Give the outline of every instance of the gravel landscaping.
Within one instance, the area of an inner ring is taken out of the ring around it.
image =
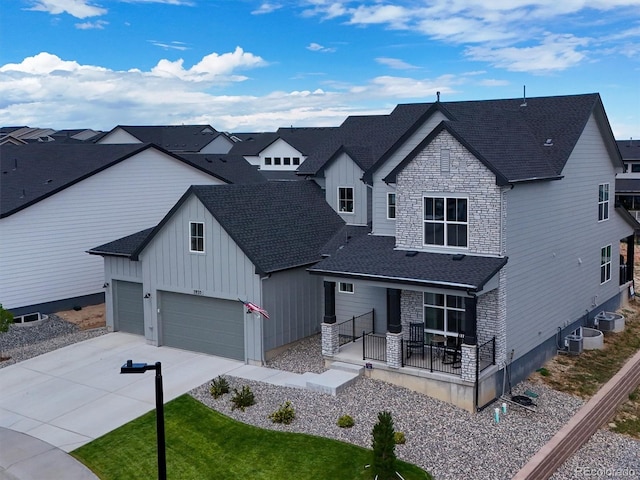
[[[396,429],[405,433],[407,441],[405,445],[398,445],[396,451],[399,458],[414,463],[431,472],[437,480],[510,479],[568,420],[583,405],[583,400],[536,384],[523,383],[514,387],[514,395],[528,389],[538,393],[536,413],[509,403],[507,414],[496,424],[493,417],[493,409],[498,403],[477,414],[471,414],[452,406],[406,389],[363,377],[337,396],[333,396],[228,377],[232,390],[248,384],[254,393],[257,403],[243,411],[231,410],[231,393],[215,400],[210,394],[208,383],[190,391],[191,395],[210,407],[241,421],[261,427],[330,437],[365,447],[371,447],[371,431],[380,411],[386,410],[392,413]],[[625,478],[640,476],[640,442],[602,429],[555,473],[553,480],[573,479],[587,476],[594,478]],[[51,315],[49,321],[34,327],[11,327],[10,331],[0,336],[0,348],[12,360],[0,362],[0,368],[69,344],[107,333],[104,328],[82,331],[76,326]],[[271,367],[298,373],[324,371],[318,335],[299,344],[269,363]],[[288,399],[296,410],[296,418],[290,426],[275,424],[267,417]],[[355,419],[355,426],[345,430],[336,425],[337,419],[346,413]]]

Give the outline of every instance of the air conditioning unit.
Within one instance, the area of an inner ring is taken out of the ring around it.
[[[568,335],[565,339],[565,344],[568,350],[568,353],[572,355],[578,355],[582,353],[583,349],[583,337],[580,335]]]

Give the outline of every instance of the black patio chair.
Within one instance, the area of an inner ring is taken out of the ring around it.
[[[460,368],[462,359],[462,346],[464,335],[465,334],[459,333],[455,338],[452,345],[450,344],[446,346],[444,352],[443,364],[448,364],[453,366],[453,368]]]
[[[407,358],[409,358],[413,352],[420,352],[420,353],[424,359],[425,340],[424,323],[410,323],[409,328],[409,339],[407,343]]]

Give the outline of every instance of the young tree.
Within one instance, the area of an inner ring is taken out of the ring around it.
[[[372,433],[373,439],[372,443],[373,451],[373,460],[372,465],[374,478],[376,475],[379,480],[391,480],[396,478],[396,459],[395,450],[394,427],[393,420],[390,412],[383,411],[378,414],[378,422],[374,427]]]
[[[0,305],[0,333],[4,333],[8,331],[11,324],[13,324],[13,314],[9,311],[3,308],[1,303]],[[2,354],[2,346],[0,342],[0,360],[6,359]]]

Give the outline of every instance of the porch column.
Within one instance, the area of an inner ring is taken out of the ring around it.
[[[463,343],[467,345],[477,345],[477,298],[474,296],[465,298],[465,326],[464,339]]]
[[[401,290],[397,289],[387,288],[387,330],[391,333],[401,333],[402,329],[401,320]]]
[[[329,324],[333,324],[336,322],[335,307],[335,290],[336,282],[324,281],[324,317],[323,322]]]
[[[322,355],[330,357],[334,355],[339,351],[339,327],[336,322],[335,307],[335,282],[324,281],[324,307],[325,313],[322,325],[321,324],[322,334]]]
[[[634,260],[635,238],[635,234],[633,234],[627,238],[627,280],[634,280]]]

